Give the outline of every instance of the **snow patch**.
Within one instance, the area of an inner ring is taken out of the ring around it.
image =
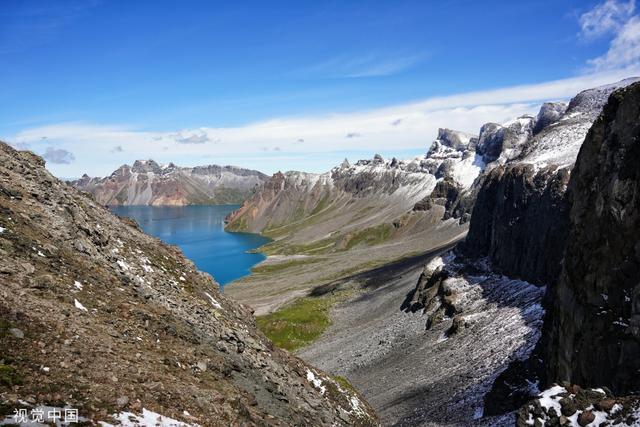
[[[83,289],[83,285],[78,281],[74,281],[74,286],[77,290],[81,290]]]
[[[306,377],[308,381],[324,395],[326,391],[326,387],[323,384],[322,380],[315,375],[311,370],[307,369],[307,372]]]
[[[4,227],[0,227],[0,234],[4,232],[5,230],[5,228]]]
[[[122,260],[118,260],[117,263],[118,267],[119,265],[121,269],[125,271],[129,271],[130,270],[130,266],[124,261]]]
[[[74,299],[74,303],[75,307],[83,311],[87,312],[88,310],[76,299]]]
[[[365,410],[363,409],[361,401],[357,398],[357,397],[353,396],[349,399],[350,404],[352,408],[352,413],[357,416],[360,417],[366,417],[367,415]]]
[[[561,406],[559,400],[563,397],[558,395],[568,392],[564,387],[556,385],[546,390],[539,395],[539,401],[541,406],[547,410],[551,408],[555,409],[556,413],[561,413]]]
[[[100,425],[104,427],[113,427],[117,426],[128,427],[195,427],[199,424],[188,424],[157,413],[153,411],[143,408],[142,414],[138,415],[130,412],[122,412],[111,415],[115,420],[116,424],[111,424],[100,421]]]
[[[214,308],[219,309],[223,308],[222,307],[209,293],[205,292],[204,292],[206,296],[210,299],[210,301]]]

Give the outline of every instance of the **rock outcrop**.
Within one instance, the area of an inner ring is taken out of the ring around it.
[[[569,185],[569,192],[572,204],[569,217],[569,230],[562,272],[557,286],[551,295],[552,306],[547,355],[548,379],[558,381],[565,380],[589,387],[608,386],[615,394],[640,392],[640,84],[636,84],[612,94],[603,112],[589,132],[578,157]]]
[[[534,353],[522,354],[497,379],[492,390],[485,399],[484,415],[493,415],[513,410],[537,392],[533,384],[556,380],[581,380],[579,376],[550,372],[554,367],[574,365],[575,361],[585,357],[584,369],[595,364],[595,358],[584,354],[596,354],[591,345],[596,345],[605,352],[610,349],[599,345],[597,337],[610,334],[603,329],[586,332],[580,306],[565,292],[563,299],[553,293],[563,267],[562,261],[570,252],[566,247],[570,226],[570,211],[574,193],[567,190],[576,158],[587,133],[607,102],[607,95],[638,80],[629,79],[618,83],[585,91],[577,95],[565,110],[560,105],[544,106],[537,118],[545,117],[546,123],[538,127],[528,119],[520,123],[519,129],[526,129],[527,138],[515,138],[517,143],[504,144],[503,136],[508,133],[498,125],[485,125],[481,131],[477,148],[485,160],[496,159],[488,164],[471,189],[476,191],[467,239],[455,248],[455,269],[447,263],[439,270],[425,271],[413,296],[413,308],[423,308],[429,315],[427,326],[440,319],[463,315],[452,302],[456,300],[448,284],[474,276],[478,264],[509,279],[520,279],[547,287],[544,305],[548,310],[545,331],[555,324],[573,331],[580,338],[571,338],[568,343],[546,331]],[[601,355],[609,366],[618,366],[612,359],[634,354],[635,338],[631,338],[625,352],[614,350],[607,356]],[[610,315],[622,317],[624,324],[631,325],[631,306],[626,306],[626,319],[618,306]],[[555,348],[557,361],[550,364],[543,361],[545,350]],[[586,304],[590,319],[605,308]],[[608,230],[616,236],[629,235],[630,229]],[[596,207],[598,201],[583,197],[583,203]],[[565,317],[556,317],[556,305],[565,311]],[[612,241],[610,236],[599,244],[608,248]],[[604,298],[595,289],[589,298]],[[583,384],[587,386],[607,385],[596,381]],[[617,319],[611,318],[608,325],[613,329]],[[593,273],[590,277],[580,276],[582,280],[595,280]],[[594,229],[600,225],[595,220],[589,225]],[[634,362],[629,362],[630,369],[638,369]],[[591,258],[591,263],[598,265],[597,259]],[[573,340],[581,347],[571,347]],[[598,270],[598,277],[605,274],[603,270]],[[629,374],[625,368],[621,378]],[[614,338],[621,342],[621,334]],[[617,261],[623,263],[624,256]],[[546,372],[545,362],[550,369]]]
[[[265,182],[269,177],[260,172],[231,166],[221,166],[213,165],[193,167],[179,167],[171,163],[162,166],[152,160],[138,160],[132,166],[123,165],[106,178],[91,178],[85,174],[82,178],[70,182],[70,184],[81,190],[92,194],[96,201],[104,205],[170,205],[239,204],[252,195],[256,188]]]
[[[567,222],[568,204],[565,197],[566,188],[569,178],[569,169],[565,169],[546,168],[537,172],[532,164],[515,164],[506,166],[499,166],[490,171],[486,177],[476,199],[469,232],[467,238],[460,246],[461,251],[470,258],[488,257],[491,261],[494,270],[538,284],[552,283],[558,278],[567,230]]]
[[[519,278],[542,285],[554,283],[558,279],[567,230],[569,206],[565,195],[570,173],[581,145],[589,129],[602,110],[608,95],[618,88],[626,86],[634,80],[630,79],[618,83],[584,91],[574,97],[565,111],[558,116],[563,106],[544,104],[538,116],[545,120],[544,126],[539,127],[534,136],[530,120],[525,127],[523,122],[519,128],[526,127],[528,138],[520,139],[518,144],[503,145],[497,161],[491,164],[477,182],[479,186],[473,208],[467,240],[459,246],[460,252],[471,259],[487,257],[495,269],[510,277]]]
[[[616,397],[607,388],[585,389],[577,385],[564,382],[563,385],[554,385],[539,394],[539,398],[524,406],[518,411],[517,416],[516,427],[522,427],[536,425],[559,426],[635,426],[640,425],[640,396]]]
[[[141,232],[130,220],[121,220],[89,197],[51,176],[44,167],[44,160],[29,152],[19,152],[0,142],[0,400],[0,415],[12,417],[17,408],[77,408],[84,422],[132,423],[128,417],[164,416],[166,424],[195,425],[376,425],[376,417],[369,405],[352,390],[348,390],[326,374],[273,346],[256,328],[251,311],[224,296],[210,276],[196,270],[179,250]]]

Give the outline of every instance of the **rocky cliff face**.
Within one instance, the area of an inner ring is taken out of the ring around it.
[[[518,411],[517,426],[536,424],[544,425],[640,425],[640,419],[640,284],[640,259],[638,248],[640,240],[640,177],[638,166],[640,159],[640,82],[611,94],[601,115],[590,130],[581,149],[568,186],[567,197],[571,206],[568,217],[568,232],[562,268],[557,285],[547,291],[548,305],[542,340],[536,355],[544,361],[542,368],[547,383],[555,383]]]
[[[498,166],[488,173],[477,196],[471,220],[470,230],[466,240],[460,246],[461,251],[469,257],[476,258],[485,256],[489,258],[495,271],[536,283],[541,284],[554,282],[558,278],[567,230],[568,204],[565,197],[566,188],[569,178],[569,168],[545,168],[536,172],[532,164],[515,164],[507,166]]]
[[[615,393],[640,393],[640,101],[640,83],[612,94],[602,114],[591,129],[581,149],[568,187],[572,203],[569,218],[569,230],[562,272],[558,285],[552,295],[552,322],[549,329],[548,362],[548,377],[552,380],[566,380],[586,386],[607,386]]]
[[[600,305],[587,309],[576,303],[573,295],[565,290],[556,296],[554,290],[562,269],[562,261],[571,252],[566,247],[570,226],[570,210],[575,192],[567,190],[572,170],[584,138],[613,91],[630,84],[635,80],[631,79],[616,84],[585,91],[575,97],[563,113],[558,113],[562,106],[543,106],[538,117],[547,121],[543,127],[535,124],[520,127],[529,129],[517,144],[501,142],[500,128],[494,125],[486,125],[481,132],[478,143],[484,156],[497,157],[475,181],[477,196],[474,204],[467,238],[455,250],[454,265],[464,264],[464,268],[451,268],[448,263],[437,269],[426,268],[413,296],[413,308],[423,308],[429,315],[428,325],[453,317],[452,330],[458,330],[455,324],[456,316],[463,315],[452,302],[458,297],[444,284],[474,277],[479,266],[493,274],[498,273],[509,280],[516,278],[548,287],[545,306],[548,310],[545,329],[563,328],[577,335],[565,343],[555,332],[545,332],[533,356],[528,359],[526,352],[520,355],[496,381],[485,401],[484,413],[490,415],[512,410],[537,391],[534,386],[537,381],[585,378],[574,373],[577,361],[584,357],[583,369],[594,365],[596,356],[584,356],[595,353],[590,346],[612,333],[603,329],[591,331],[585,319],[597,319],[604,308]],[[633,355],[638,342],[633,337],[623,350],[612,350],[611,357],[603,356],[603,362],[614,368],[624,355]],[[546,375],[542,356],[549,347],[558,352]],[[596,344],[606,353],[621,340],[619,334],[605,345]],[[605,274],[606,268],[587,276],[581,275],[579,280],[588,281]],[[582,197],[582,206],[596,206],[598,201]],[[590,297],[606,301],[600,294],[600,288],[595,286]],[[609,237],[597,243],[608,249],[613,242]],[[580,273],[589,274],[585,260],[581,258]],[[620,321],[631,326],[631,310],[627,307],[627,318]],[[623,230],[613,230],[608,231],[617,237],[623,235]],[[610,315],[620,317],[622,308],[618,307]],[[556,318],[557,305],[565,312]],[[588,225],[594,229],[600,225],[594,220]],[[601,117],[589,135],[593,134],[600,125]],[[588,260],[598,266],[597,258],[593,257]],[[584,182],[585,191],[593,181]],[[632,113],[628,113],[627,125],[631,120]],[[638,369],[632,362],[630,369]],[[494,147],[502,146],[500,153]],[[586,386],[597,384],[589,381]],[[624,256],[617,261],[623,263]]]
[[[353,391],[346,389],[327,375],[274,346],[256,330],[250,310],[226,298],[211,277],[198,271],[177,249],[145,234],[128,220],[118,218],[96,202],[47,173],[42,159],[28,152],[19,152],[0,142],[0,349],[0,424],[18,408],[70,407],[79,409],[82,420],[89,422],[106,421],[113,424],[133,425],[131,419],[155,419],[161,415],[163,425],[337,425],[371,425],[377,422],[372,409]]]
[[[256,188],[267,180],[269,177],[257,171],[228,166],[223,167],[214,165],[194,167],[193,168],[179,167],[171,163],[162,166],[151,160],[142,161],[138,160],[132,166],[124,165],[105,178],[92,178],[86,175],[79,179],[69,183],[81,190],[91,193],[98,202],[104,205],[180,205],[203,204],[239,204],[251,195]]]
[[[510,276],[541,284],[553,283],[558,278],[566,238],[569,206],[565,196],[568,180],[580,147],[589,129],[602,110],[608,95],[618,88],[628,85],[634,80],[626,80],[618,83],[584,91],[572,99],[564,113],[558,114],[563,105],[553,104],[544,104],[538,116],[546,124],[541,127],[529,122],[517,143],[502,144],[502,150],[497,159],[486,171],[478,182],[479,186],[471,217],[469,232],[466,240],[460,247],[461,252],[469,258],[488,257],[495,270]]]

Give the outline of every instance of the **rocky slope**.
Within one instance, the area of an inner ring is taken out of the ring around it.
[[[273,310],[287,301],[305,294],[313,287],[405,257],[415,255],[445,244],[459,237],[467,229],[453,220],[442,222],[445,207],[433,202],[426,208],[423,203],[445,177],[456,185],[468,185],[482,169],[474,163],[473,138],[462,133],[442,129],[438,150],[432,150],[429,155],[405,161],[394,159],[386,160],[379,156],[351,165],[346,161],[324,174],[293,172],[277,173],[228,218],[227,230],[260,232],[275,240],[262,248],[271,257],[254,271],[258,273],[226,286],[225,292],[250,305],[260,314]]]
[[[413,426],[513,426],[513,416],[483,417],[483,397],[491,387],[495,377],[513,361],[529,353],[539,338],[543,312],[540,302],[543,289],[519,280],[505,280],[502,276],[493,274],[480,264],[473,270],[437,252],[431,255],[430,269],[447,263],[452,277],[441,284],[440,298],[460,312],[455,318],[448,317],[444,311],[434,316],[429,329],[425,330],[426,315],[408,310],[412,291],[423,272],[419,264],[388,266],[340,282],[338,286],[352,289],[353,296],[335,307],[332,313],[332,324],[322,337],[299,353],[303,359],[325,370],[348,378],[377,410],[384,425]],[[456,275],[463,267],[469,275]]]
[[[162,166],[151,160],[138,160],[132,166],[123,165],[106,178],[92,178],[86,175],[69,183],[81,190],[91,193],[98,202],[104,205],[183,205],[206,204],[240,204],[253,193],[256,188],[267,180],[269,177],[257,171],[228,166],[223,167],[214,165],[193,167],[179,167],[171,163]]]
[[[321,371],[274,347],[255,327],[251,311],[225,297],[211,277],[198,271],[177,249],[143,233],[130,221],[118,218],[92,199],[54,178],[46,170],[42,159],[29,152],[19,152],[0,142],[0,349],[0,415],[13,416],[15,408],[78,408],[84,421],[132,425],[134,420],[162,418],[162,425],[374,425],[376,417],[366,402]]]

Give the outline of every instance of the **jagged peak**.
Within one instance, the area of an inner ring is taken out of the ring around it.
[[[470,133],[444,128],[439,128],[438,133],[437,140],[443,145],[456,150],[461,151],[469,149],[477,140],[478,136]]]
[[[538,133],[548,126],[556,122],[560,119],[567,109],[567,103],[561,102],[545,102],[541,107],[537,115],[536,119],[536,123],[533,130],[534,135]]]
[[[576,114],[580,113],[592,116],[596,116],[599,114],[606,103],[610,94],[614,91],[619,88],[625,87],[635,82],[640,81],[640,77],[630,77],[611,84],[604,85],[582,91],[572,98],[566,110],[566,114]]]
[[[133,165],[131,169],[133,172],[140,173],[152,172],[156,173],[161,171],[162,169],[158,163],[151,159],[147,160],[136,160]]]

